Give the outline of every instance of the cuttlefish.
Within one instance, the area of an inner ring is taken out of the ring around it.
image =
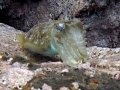
[[[30,51],[44,55],[55,55],[59,54],[62,60],[70,66],[75,67],[79,64],[83,63],[86,58],[87,58],[87,54],[85,42],[85,30],[83,30],[83,26],[81,22],[77,19],[74,19],[70,20],[62,20],[50,21],[33,26],[27,33],[23,34],[17,34],[17,38],[19,42],[20,42],[22,46],[30,50]]]

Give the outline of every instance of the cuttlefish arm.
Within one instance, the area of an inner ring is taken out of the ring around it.
[[[81,22],[77,19],[74,19],[70,21],[59,22],[55,23],[54,28],[56,29],[53,29],[52,36],[52,41],[57,50],[63,61],[67,63],[69,65],[74,67],[78,65],[79,64],[83,63],[86,58],[87,58],[87,54],[85,40],[85,30],[83,30],[83,26]]]
[[[28,32],[24,34],[18,34],[17,37],[19,41],[22,45],[23,47],[27,48],[31,51],[37,53],[45,55],[55,55],[59,54],[64,62],[65,62],[69,65],[73,67],[74,67],[83,62],[85,61],[83,60],[87,58],[87,54],[85,44],[85,31],[83,30],[83,26],[81,22],[79,20],[75,19],[72,20],[54,21],[50,21],[45,23],[41,23],[35,26]]]

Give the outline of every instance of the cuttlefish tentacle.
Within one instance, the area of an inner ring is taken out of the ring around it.
[[[35,26],[28,32],[24,34],[19,34],[18,33],[17,38],[19,41],[24,47],[29,49],[30,51],[45,55],[55,55],[59,54],[64,62],[65,62],[69,65],[74,67],[83,62],[85,61],[83,60],[87,58],[87,55],[85,43],[85,31],[83,30],[83,26],[81,22],[77,19],[72,19],[74,20],[67,20],[55,21],[51,21],[43,23],[41,23]]]

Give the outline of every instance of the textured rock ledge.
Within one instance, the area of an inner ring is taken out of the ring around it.
[[[111,88],[115,90],[119,89],[120,89],[119,85],[120,75],[120,48],[107,48],[99,47],[95,46],[87,48],[88,55],[88,59],[84,62],[87,62],[80,65],[75,68],[72,68],[68,66],[64,63],[60,61],[60,57],[59,56],[47,57],[36,54],[31,53],[28,51],[21,48],[15,38],[17,33],[23,33],[20,31],[16,30],[13,28],[7,25],[0,23],[0,89],[3,90],[8,90],[15,89],[19,90],[19,89],[23,88],[23,90],[29,90],[30,87],[33,90],[41,90],[39,89],[46,90],[55,90],[59,88],[60,90],[79,89],[83,89],[87,88],[88,90],[90,89],[94,89],[99,88],[103,90],[105,90]],[[111,83],[112,85],[114,81],[114,87],[110,86]],[[55,84],[55,80],[56,81],[59,82],[59,84]],[[67,83],[65,85],[61,82],[63,81]],[[107,74],[102,74],[104,72]],[[105,82],[109,81],[109,83]],[[105,85],[102,83],[106,83]],[[108,75],[111,74],[112,76]],[[66,82],[70,81],[69,82],[69,83]],[[39,83],[39,85],[36,84]]]

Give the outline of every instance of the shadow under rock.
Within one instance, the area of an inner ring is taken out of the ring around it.
[[[28,59],[28,60],[24,58],[19,56],[15,56],[15,57],[11,62],[12,65],[13,63],[18,62],[23,64],[27,64],[29,69],[32,70],[34,70],[41,67],[41,65],[40,64],[44,62],[47,62],[45,63],[50,62],[55,62],[60,61],[62,60],[54,56],[44,56],[39,54],[33,53],[29,53],[28,56],[30,59]]]

